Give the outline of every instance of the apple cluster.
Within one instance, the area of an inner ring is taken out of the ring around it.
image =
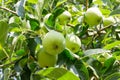
[[[59,55],[62,51],[63,52],[64,49],[67,48],[72,52],[75,53],[79,51],[81,45],[81,41],[80,40],[78,36],[77,38],[77,36],[73,34],[68,34],[65,38],[63,34],[54,30],[52,30],[47,33],[46,34],[43,39],[42,42],[43,48],[41,48],[37,55],[38,57],[38,62],[41,68],[42,67],[50,67],[55,66],[56,63],[58,58],[58,53]]]
[[[101,23],[103,22],[103,26],[109,26],[114,24],[115,22],[114,18],[112,16],[105,18],[104,17],[101,12],[97,7],[93,7],[89,8],[85,13],[84,16],[84,20],[88,25],[92,26],[96,26]]]

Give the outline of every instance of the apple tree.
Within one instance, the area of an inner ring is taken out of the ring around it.
[[[120,78],[120,0],[0,0],[0,80],[119,80]]]

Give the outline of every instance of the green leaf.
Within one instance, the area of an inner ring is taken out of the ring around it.
[[[116,72],[106,77],[104,80],[119,80],[120,78],[120,72]]]
[[[90,56],[96,54],[102,53],[106,53],[111,52],[109,50],[101,49],[90,49],[88,50],[87,50],[84,52],[85,56]]]
[[[120,41],[116,41],[110,44],[106,44],[108,45],[104,46],[104,49],[111,49],[119,45],[120,45]]]
[[[51,15],[50,16],[46,22],[45,24],[46,24],[48,28],[54,29],[55,25],[55,22],[56,18],[53,14]]]
[[[66,56],[67,57],[71,60],[74,60],[75,58],[73,54],[69,49],[65,49],[62,53],[64,53]]]
[[[54,10],[53,13],[54,17],[56,18],[57,17],[65,11],[63,8],[58,8]]]
[[[110,17],[112,15],[120,14],[120,9],[116,9],[114,10],[110,13]]]
[[[80,80],[76,75],[69,71],[63,68],[56,68],[50,67],[52,68],[49,68],[42,70],[38,72],[37,73],[44,76],[49,78],[53,80]]]
[[[113,57],[112,57],[108,59],[104,62],[104,65],[102,69],[101,67],[101,74],[103,74],[110,70],[111,70],[112,67],[116,59]]]
[[[39,26],[40,24],[38,23],[40,22],[34,19],[30,19],[29,21],[30,21],[31,30],[35,30],[33,31],[40,29]]]
[[[8,29],[8,25],[6,20],[4,19],[2,20],[0,20],[0,44],[3,46],[5,43],[7,37]]]
[[[13,23],[20,24],[21,22],[20,18],[17,16],[12,16],[9,20],[9,24]]]
[[[64,9],[60,8],[58,8],[54,10],[52,14],[51,16],[50,14],[50,16],[46,22],[45,24],[46,24],[48,28],[55,29],[56,21],[57,16],[59,16],[63,11],[64,13]]]
[[[6,68],[4,71],[4,80],[9,80],[10,73],[10,71],[11,73],[10,68]]]
[[[7,56],[3,50],[3,48],[0,44],[0,60],[1,60],[7,57]]]
[[[28,45],[27,45],[30,51],[30,54],[33,56],[35,56],[35,51],[37,44],[38,43],[36,43],[34,38],[28,38],[27,42],[28,40]]]
[[[80,80],[89,80],[89,74],[86,66],[81,60],[77,60],[74,64],[75,67],[78,73],[80,78],[82,79]],[[74,80],[74,79],[73,78],[73,80]]]
[[[61,5],[67,1],[68,0],[61,0],[63,1],[59,1],[56,5],[56,7],[60,6]]]
[[[21,56],[25,55],[25,50],[23,49],[21,49],[17,51],[16,54],[16,55]]]
[[[29,3],[36,4],[38,1],[39,0],[27,0]]]

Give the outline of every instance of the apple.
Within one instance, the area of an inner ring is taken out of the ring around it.
[[[42,41],[43,47],[47,53],[49,53],[51,55],[56,55],[61,53],[65,48],[65,39],[63,35],[59,32],[52,30],[47,33],[46,34],[43,39]]]
[[[64,25],[69,22],[72,16],[71,17],[71,13],[66,10],[58,16],[58,20],[61,25]]]
[[[66,37],[66,47],[71,51],[74,53],[78,52],[81,46],[81,41],[78,36],[77,36],[73,34],[68,34]]]
[[[120,4],[120,0],[115,0],[116,3]]]
[[[103,26],[109,26],[115,23],[115,19],[111,16],[107,18],[103,18]]]
[[[49,54],[46,52],[45,51],[42,47],[39,52],[37,54],[38,63],[41,68],[46,67],[51,67],[55,66],[55,65],[57,61],[57,57],[59,56],[55,55],[54,56]]]
[[[85,12],[84,17],[85,22],[91,26],[95,26],[99,24],[102,20],[102,14],[98,8],[96,7],[92,7],[90,8]]]

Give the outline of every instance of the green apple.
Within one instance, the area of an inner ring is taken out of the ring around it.
[[[81,41],[78,36],[77,36],[73,34],[70,34],[66,36],[66,47],[72,51],[74,53],[78,52],[81,46]]]
[[[57,61],[57,57],[59,56],[55,55],[54,56],[49,54],[46,52],[45,51],[43,48],[41,48],[37,55],[37,59],[38,59],[39,66],[43,68],[44,67],[51,67],[55,66],[55,65]]]
[[[103,18],[103,26],[109,26],[115,23],[115,19],[111,16],[107,18]]]
[[[65,39],[63,35],[59,32],[52,30],[48,32],[44,37],[42,41],[43,47],[47,53],[48,53],[52,55],[56,55],[61,53],[65,48]]]
[[[102,20],[102,14],[98,8],[96,7],[92,7],[90,8],[85,12],[84,17],[85,22],[91,26],[95,26],[99,24]]]
[[[116,3],[120,4],[120,0],[115,0]]]
[[[63,13],[58,16],[58,20],[61,25],[64,25],[69,22],[72,16],[71,17],[71,13],[65,10]]]

